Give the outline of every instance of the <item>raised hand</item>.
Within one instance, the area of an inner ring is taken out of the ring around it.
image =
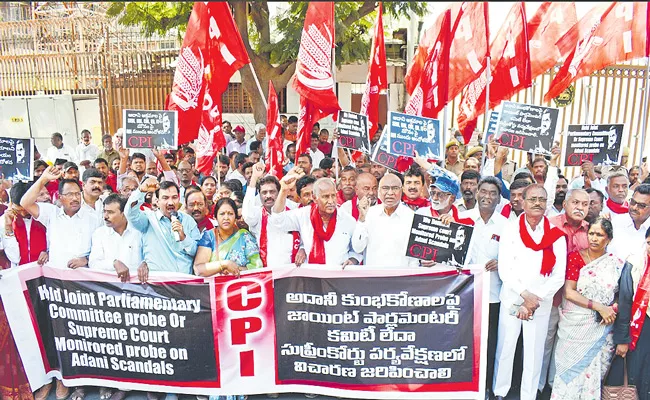
[[[152,177],[149,177],[141,184],[139,188],[141,192],[146,193],[152,193],[158,190],[160,186],[156,178]]]
[[[59,179],[62,175],[62,171],[57,168],[53,166],[49,166],[43,173],[40,178],[41,179],[46,183],[52,181]]]

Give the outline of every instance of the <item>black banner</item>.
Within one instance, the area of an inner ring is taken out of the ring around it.
[[[178,145],[178,120],[176,111],[144,110],[124,110],[123,117],[123,123],[125,134],[124,142],[126,148],[133,149],[147,148],[166,149],[171,149],[176,150]]]
[[[33,179],[33,140],[29,138],[24,139],[4,137],[0,137],[0,173],[3,179],[8,179],[14,181],[28,181]]]
[[[564,166],[579,166],[586,161],[590,161],[596,165],[612,165],[619,164],[620,160],[621,141],[622,139],[624,124],[602,124],[598,125],[569,125],[564,148],[564,156],[563,158]]]
[[[464,265],[467,254],[470,241],[473,231],[473,227],[452,222],[448,226],[442,223],[439,219],[416,214],[415,213],[412,225],[406,255],[410,257],[417,258],[423,260],[431,260],[449,265],[458,267]]]
[[[344,388],[350,385],[388,385],[397,389],[401,385],[441,385],[450,390],[468,389],[478,376],[474,354],[474,276],[452,273],[446,274],[392,277],[321,278],[301,277],[289,277],[275,280],[276,350],[278,363],[277,378],[280,383],[309,382],[325,382]]]
[[[551,150],[556,130],[559,112],[558,108],[554,108],[504,101],[499,116],[497,127],[496,138],[500,145],[511,148],[524,151],[530,151],[537,154],[547,155],[551,155]]]
[[[339,136],[338,141],[338,146],[360,151],[369,155],[371,148],[368,131],[368,118],[367,116],[352,112],[340,110],[338,115],[337,128]]]
[[[497,130],[497,126],[499,117],[499,112],[495,111],[490,111],[488,122],[483,138],[483,144],[487,144],[489,140],[489,138],[495,134]]]
[[[31,304],[42,340],[46,359],[51,369],[59,369],[64,378],[83,376],[101,376],[122,379],[163,382],[179,382],[218,381],[210,297],[209,284],[182,283],[166,285],[145,285],[126,283],[70,281],[41,277],[26,282]]]

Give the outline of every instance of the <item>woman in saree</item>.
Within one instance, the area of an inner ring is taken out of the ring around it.
[[[262,264],[255,238],[247,230],[239,229],[236,224],[237,206],[231,198],[222,198],[216,202],[214,214],[218,226],[213,229],[205,231],[199,241],[194,263],[194,271],[196,275],[205,276],[211,276],[217,274],[225,274],[238,275],[241,270],[261,268]]]
[[[214,215],[214,208],[215,204],[213,200],[217,191],[217,180],[213,176],[209,175],[202,178],[200,182],[202,192],[204,193],[207,199],[207,206],[209,210],[209,215]]]
[[[617,356],[612,364],[612,369],[607,381],[608,385],[619,386],[623,384],[624,364],[627,362],[628,384],[636,386],[639,400],[650,400],[650,322],[647,326],[649,312],[648,305],[650,298],[650,239],[650,228],[645,233],[646,243],[642,251],[629,257],[622,273],[620,281],[619,314],[614,326],[614,340]]]
[[[561,400],[592,400],[601,398],[601,383],[610,366],[614,351],[612,327],[616,317],[618,284],[624,264],[618,257],[606,252],[606,248],[613,237],[613,229],[610,220],[599,218],[590,225],[588,232],[588,248],[568,254],[564,299],[561,306],[555,354],[556,371],[551,398]]]

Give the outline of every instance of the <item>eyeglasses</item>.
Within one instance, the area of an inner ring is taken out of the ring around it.
[[[71,198],[81,197],[81,192],[70,192],[66,193],[62,193],[60,197]]]
[[[648,204],[644,203],[640,203],[634,200],[635,199],[630,199],[629,202],[630,206],[634,206],[638,208],[640,209],[638,210],[642,210],[648,207]]]
[[[385,192],[388,192],[392,190],[393,192],[397,192],[401,190],[403,188],[400,186],[381,186],[380,189]]]
[[[525,199],[527,201],[532,204],[539,203],[543,203],[543,204],[547,202],[547,198],[539,197],[534,197]]]
[[[181,173],[187,173],[191,172],[191,169],[178,169],[178,172]]]
[[[431,190],[430,188],[429,192],[432,198],[439,198],[443,199],[448,197],[451,196],[451,193],[434,190]]]

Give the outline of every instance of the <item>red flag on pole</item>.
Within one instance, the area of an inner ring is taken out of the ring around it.
[[[518,2],[513,5],[491,46],[491,77],[489,96],[489,108],[494,108],[503,100],[509,99],[518,91],[531,85],[531,71],[525,7],[523,2]],[[478,117],[485,112],[486,90],[486,77],[483,73],[478,79],[471,83],[463,93],[463,97],[459,107],[458,126],[467,144],[475,129]]]
[[[457,18],[452,28],[449,68],[449,81],[448,98],[453,99],[471,82],[477,79],[486,68],[486,59],[489,53],[488,7],[487,2],[463,2]]]
[[[591,73],[615,63],[645,56],[647,30],[646,26],[647,10],[647,2],[613,2],[608,6],[600,17],[591,25],[591,29],[583,35],[554,78],[547,93],[544,97],[544,101],[549,101],[557,96],[574,81]],[[569,42],[578,35],[578,25],[563,37],[557,44]]]
[[[382,3],[380,1],[377,19],[374,30],[371,50],[369,62],[369,70],[366,82],[365,91],[361,101],[360,114],[368,116],[369,126],[369,135],[372,138],[378,128],[379,114],[379,97],[381,93],[385,93],[388,87],[387,80],[387,76],[386,57],[384,39]]]
[[[268,137],[268,146],[266,154],[266,169],[270,174],[275,176],[280,180],[283,176],[283,163],[284,159],[283,144],[283,139],[281,133],[281,122],[279,114],[278,101],[277,94],[271,81],[269,80],[268,104],[267,113],[267,124],[266,128]]]
[[[296,73],[291,86],[300,96],[300,108],[296,149],[296,154],[300,155],[309,149],[311,133],[314,124],[326,116],[337,113],[340,108],[334,89],[335,84],[332,73],[332,50],[334,46],[335,35],[334,22],[334,2],[309,2],[303,29],[296,67]]]
[[[535,14],[528,23],[528,30],[530,51],[531,73],[531,80],[544,73],[554,66],[563,57],[555,43],[572,27],[577,24],[577,18],[575,2],[544,2],[538,9]]]
[[[222,116],[221,97],[227,88],[231,76],[244,65],[250,62],[249,58],[227,2],[195,2],[188,24],[175,73],[173,85],[167,106],[168,110],[177,110],[179,118],[179,145],[197,139],[197,169],[205,174],[212,174],[212,165],[215,155],[226,143],[221,130]]]
[[[449,69],[450,41],[451,17],[451,12],[449,9],[444,12],[437,38],[429,52],[420,81],[413,92],[405,109],[405,114],[417,115],[432,118],[437,118],[438,114],[444,107],[448,101]]]

